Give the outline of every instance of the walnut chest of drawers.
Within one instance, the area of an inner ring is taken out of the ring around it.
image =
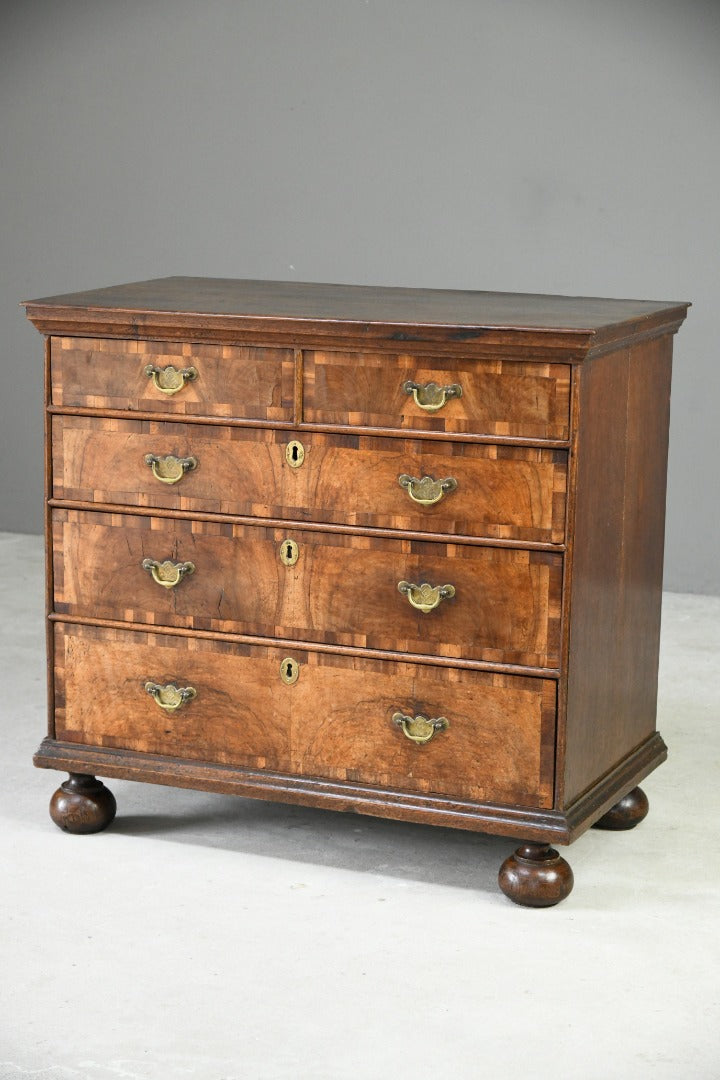
[[[223,792],[515,836],[524,842],[500,869],[500,886],[513,901],[538,906],[559,902],[572,888],[572,872],[551,844],[568,844],[591,825],[627,829],[646,816],[647,800],[637,784],[666,757],[655,723],[672,340],[688,304],[177,277],[27,302],[28,317],[46,337],[48,640],[50,663],[50,728],[34,762],[70,773],[50,803],[54,821],[69,832],[97,832],[113,819],[116,801],[97,775]]]

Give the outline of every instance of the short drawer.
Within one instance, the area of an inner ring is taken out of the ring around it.
[[[564,539],[567,456],[564,450],[498,446],[473,443],[370,437],[282,431],[146,421],[57,416],[53,417],[53,487],[56,498],[243,516],[257,516],[511,540],[560,543]],[[157,478],[145,460],[148,454],[192,459],[193,466],[171,485]],[[293,441],[300,465],[291,466]]]
[[[570,371],[569,365],[508,360],[465,360],[458,358],[420,358],[405,354],[393,356],[363,352],[324,352],[307,350],[304,354],[304,396],[303,417],[306,422],[398,429],[409,428],[428,431],[559,440],[568,439]]]
[[[194,415],[274,421],[292,421],[294,405],[294,354],[292,349],[154,341],[134,341],[54,337],[51,342],[52,404],[61,407],[74,406],[107,410],[133,410],[172,415]]]
[[[416,653],[438,653],[443,656],[536,667],[557,667],[559,663],[562,557],[554,553],[339,534],[301,530],[149,518],[144,516],[55,510],[53,517],[55,609],[63,614]],[[431,593],[424,601],[417,590],[399,591],[398,583],[454,589],[454,596]],[[412,602],[436,605],[426,612],[418,609]]]
[[[55,624],[55,735],[59,741],[107,747],[371,785],[411,792],[434,792],[485,802],[544,807],[552,806],[556,692],[555,681],[317,653],[78,625]],[[147,683],[165,705],[176,704],[180,696],[168,687],[186,691],[182,705],[166,711],[146,689]],[[295,682],[289,684],[281,679],[290,659],[297,665]],[[431,739],[423,744],[410,741],[403,729]],[[415,718],[447,722],[430,726]]]

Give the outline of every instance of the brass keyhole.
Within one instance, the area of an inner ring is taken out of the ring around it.
[[[303,464],[305,456],[305,450],[302,443],[297,440],[293,440],[286,446],[286,459],[291,468],[298,468]]]
[[[298,680],[299,674],[299,666],[297,662],[291,658],[286,658],[281,661],[280,668],[280,675],[283,682],[287,685],[292,685]]]
[[[291,539],[284,539],[280,545],[279,552],[282,563],[287,566],[293,566],[297,563],[299,555],[299,549],[297,544]]]

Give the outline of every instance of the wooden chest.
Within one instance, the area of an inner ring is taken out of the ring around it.
[[[50,728],[34,762],[71,774],[51,801],[53,820],[69,832],[98,831],[115,816],[115,800],[96,775],[210,790],[515,836],[525,842],[501,867],[500,885],[515,902],[538,906],[559,902],[572,888],[571,868],[550,844],[571,842],[592,824],[627,829],[646,816],[647,800],[637,785],[667,754],[655,723],[672,340],[688,304],[211,279],[169,278],[26,302],[28,317],[46,337],[48,641],[50,664]]]

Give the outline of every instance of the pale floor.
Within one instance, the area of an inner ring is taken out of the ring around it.
[[[718,855],[720,710],[720,599],[669,594],[665,597],[659,727],[670,747],[669,761],[645,782],[652,813],[636,831],[624,834],[590,831],[568,850],[577,885],[568,902],[540,912],[512,906],[496,889],[496,872],[513,841],[207,794],[112,781],[120,812],[110,831],[86,838],[63,834],[50,823],[46,804],[61,775],[31,768],[31,757],[45,729],[41,543],[38,538],[0,534],[0,673],[4,778],[0,790],[0,936],[0,1077],[57,1080],[430,1080],[546,1080],[717,1080],[720,1073],[720,867]]]

